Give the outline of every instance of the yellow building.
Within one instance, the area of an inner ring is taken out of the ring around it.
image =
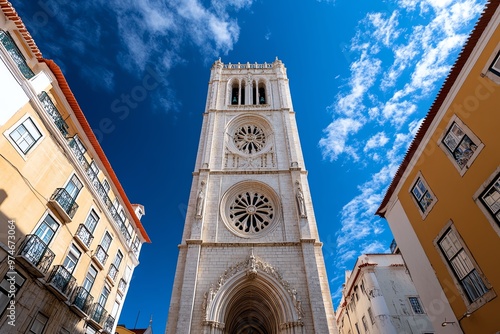
[[[144,207],[130,203],[111,166],[76,101],[59,67],[52,61],[44,59],[21,20],[8,1],[0,0],[0,153],[0,333],[113,333],[126,296],[133,271],[137,265],[142,244],[150,240],[140,220],[144,212]]]
[[[498,1],[489,1],[412,143],[376,214],[387,219],[416,286],[437,333],[495,333],[500,331],[500,323],[498,316],[500,309],[500,269],[497,256],[500,252],[500,137],[498,126],[500,122],[500,28],[500,11]]]

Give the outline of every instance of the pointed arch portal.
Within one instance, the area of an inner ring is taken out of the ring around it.
[[[273,267],[257,259],[252,255],[247,261],[243,261],[227,270],[219,279],[217,288],[212,287],[206,294],[205,305],[206,309],[205,334],[294,334],[303,333],[302,312],[300,303],[297,299],[297,294]]]

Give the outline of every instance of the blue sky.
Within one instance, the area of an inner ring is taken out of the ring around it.
[[[411,141],[482,10],[486,0],[361,0],[303,1],[223,0],[202,1],[196,0],[92,0],[79,2],[64,0],[43,0],[35,2],[11,0],[45,57],[54,60],[60,66],[132,203],[143,203],[147,212],[142,221],[154,243],[144,246],[120,319],[128,327],[146,327],[152,314],[155,333],[164,333],[178,252],[177,246],[180,242],[205,103],[211,64],[220,57],[224,63],[271,62],[277,57],[286,65],[319,230],[335,309],[338,305],[345,270],[351,269],[357,257],[364,253],[388,251],[392,236],[387,223],[373,215]]]

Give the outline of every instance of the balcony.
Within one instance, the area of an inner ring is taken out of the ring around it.
[[[98,303],[95,303],[91,306],[89,316],[89,321],[94,325],[99,327],[99,329],[102,329],[107,319],[107,312],[104,308],[104,306],[103,306]]]
[[[108,191],[106,189],[99,180],[98,176],[89,163],[80,149],[73,137],[69,142],[69,145],[76,158],[82,167],[85,171],[89,180],[103,201],[106,207],[127,243],[130,246],[131,236],[128,230],[127,230],[125,222],[119,214],[117,209],[108,195]]]
[[[109,270],[107,277],[110,278],[112,282],[115,282],[118,272],[118,271],[117,267],[113,264],[111,264]]]
[[[109,315],[104,323],[103,329],[103,333],[112,334],[113,326],[114,328],[115,318],[110,315]]]
[[[108,255],[101,245],[98,245],[95,252],[92,256],[92,258],[98,267],[102,270],[105,264],[108,257]]]
[[[84,224],[80,224],[76,232],[75,238],[80,245],[86,251],[89,249],[90,245],[94,238],[93,235]]]
[[[69,127],[62,117],[58,110],[55,106],[50,98],[46,92],[42,92],[39,96],[39,98],[44,108],[45,112],[53,119],[54,123],[64,137],[68,136],[68,131]]]
[[[41,239],[35,235],[27,235],[19,249],[18,255],[16,257],[17,261],[21,264],[32,274],[36,277],[44,277],[46,274],[55,257],[55,255]]]
[[[123,296],[126,290],[127,286],[127,282],[122,278],[121,278],[118,285],[118,289],[117,292]]]
[[[70,222],[74,216],[78,208],[78,204],[76,203],[74,198],[63,188],[57,188],[51,197],[49,203],[56,211],[62,219],[66,222]]]
[[[33,72],[27,64],[25,58],[19,50],[17,46],[9,34],[4,31],[0,30],[0,42],[2,43],[14,62],[15,62],[21,72],[26,79],[30,79],[34,76]]]
[[[71,310],[82,318],[86,317],[90,312],[93,300],[93,297],[84,287],[80,286],[74,290],[72,297],[70,306]]]
[[[59,299],[64,301],[68,300],[75,284],[76,280],[71,274],[64,266],[60,265],[53,266],[53,268],[46,282],[48,289],[52,291]]]

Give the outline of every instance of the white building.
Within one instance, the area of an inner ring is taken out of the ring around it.
[[[432,325],[421,303],[418,295],[400,254],[367,254],[359,257],[352,271],[346,271],[346,279],[343,289],[343,296],[336,312],[337,325],[341,334],[377,334],[434,333]]]
[[[195,333],[321,333],[337,333],[331,297],[305,169],[286,71],[282,62],[277,59],[272,63],[223,64],[220,60],[213,63],[193,180],[172,295],[166,332],[172,334]]]

